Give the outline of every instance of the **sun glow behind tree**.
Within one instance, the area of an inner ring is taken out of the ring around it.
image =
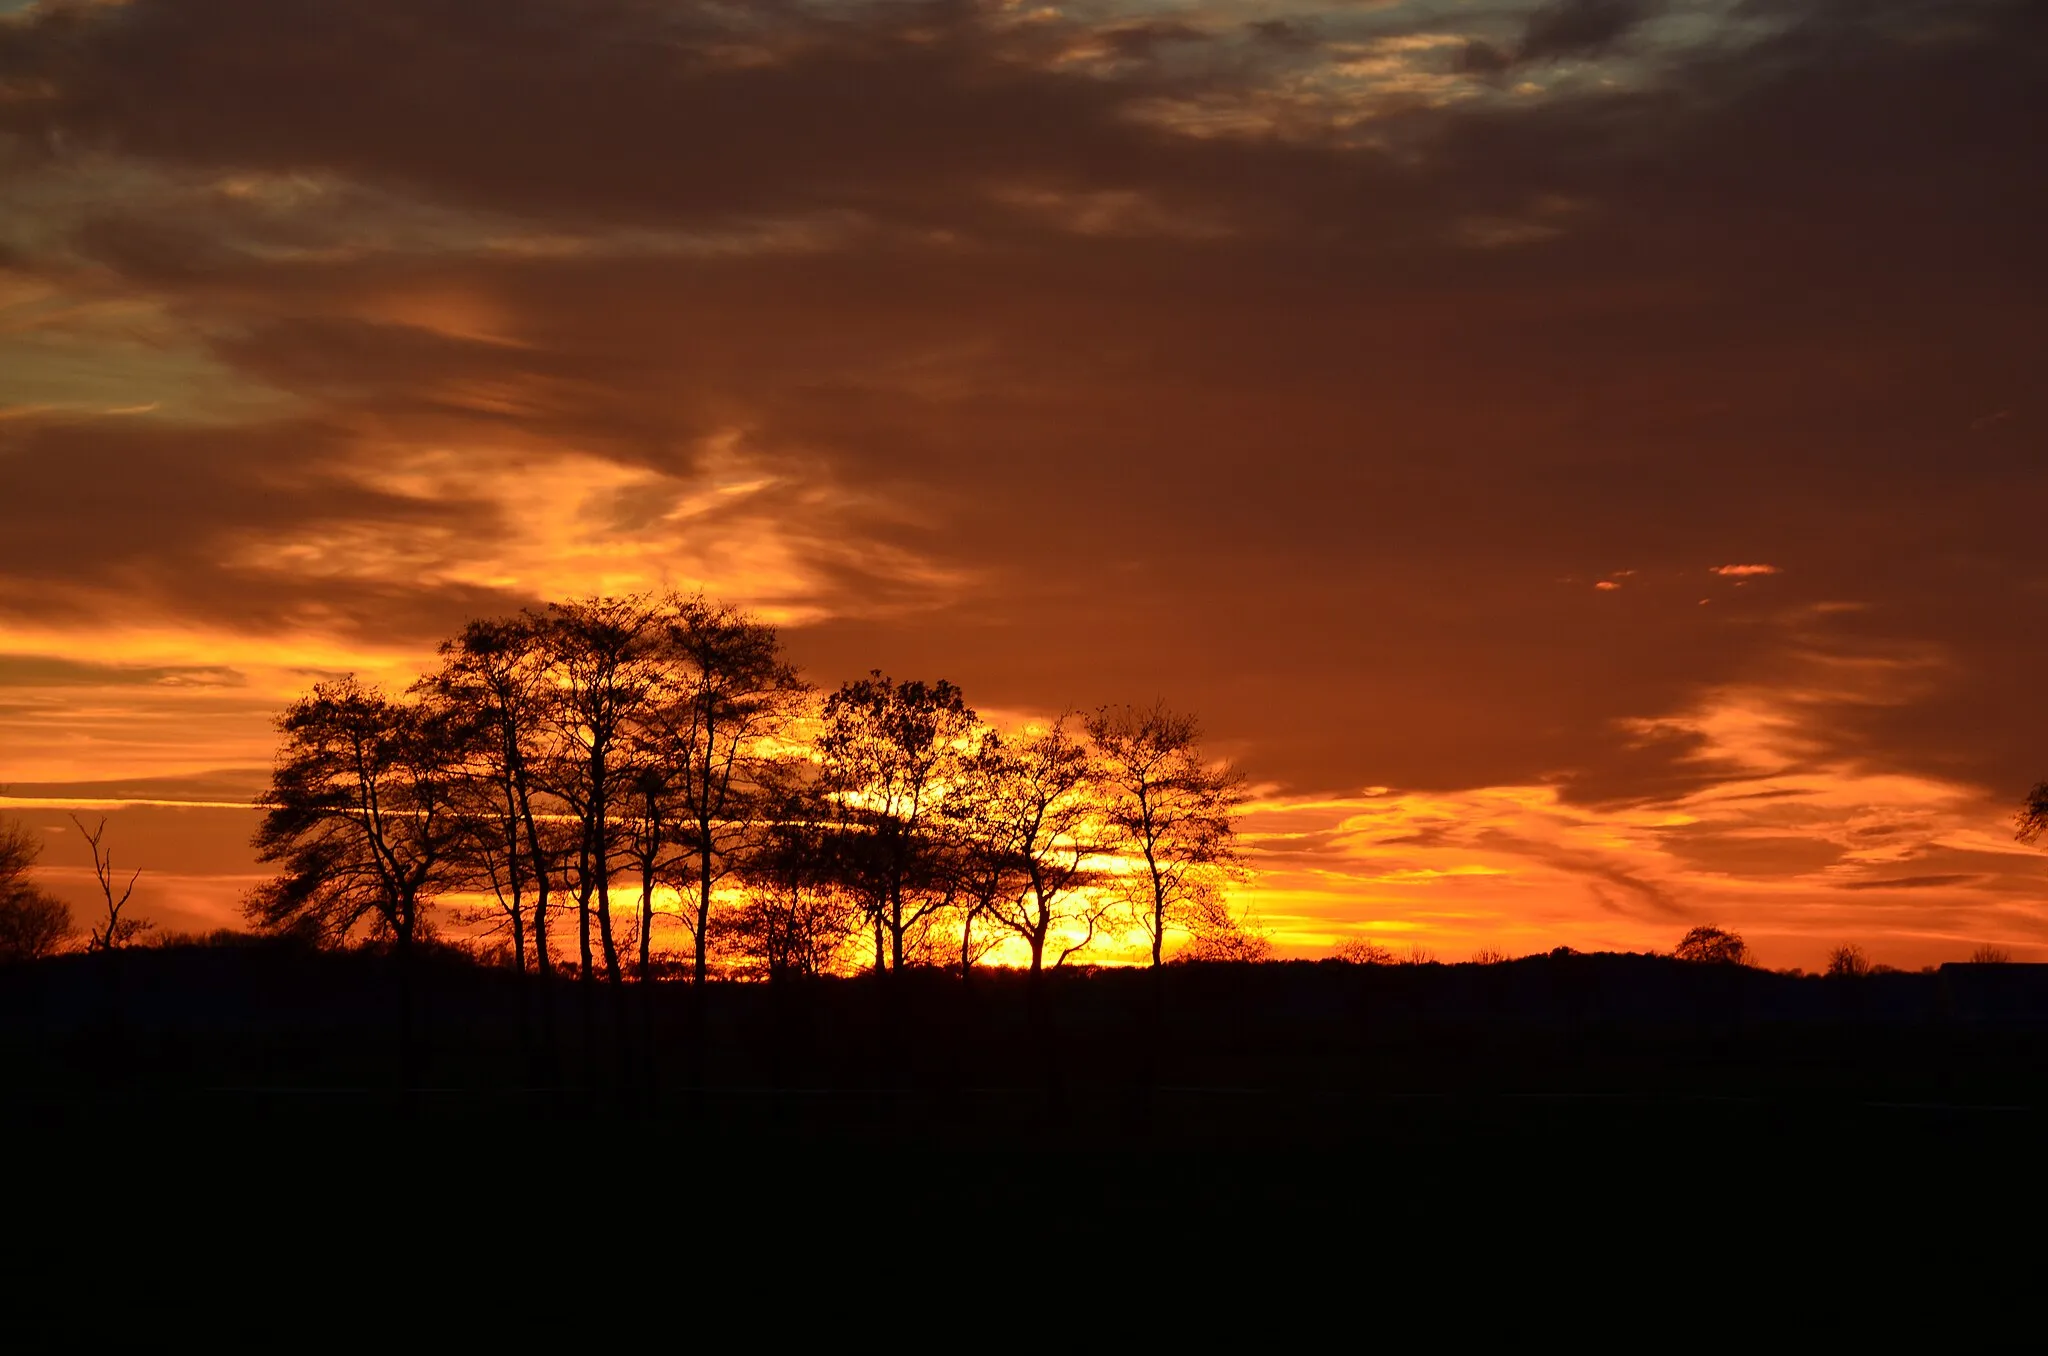
[[[506,938],[509,963],[545,975],[564,964],[561,931],[573,919],[575,973],[619,982],[631,952],[638,978],[677,968],[676,940],[687,937],[692,975],[855,969],[860,931],[871,939],[870,968],[983,963],[1040,966],[1127,958],[1135,934],[1158,961],[1169,929],[1208,939],[1241,930],[1203,881],[1235,860],[1226,850],[1238,797],[1234,775],[1200,761],[1191,721],[1055,720],[1001,732],[981,722],[954,685],[869,675],[818,700],[783,658],[773,628],[701,597],[648,596],[570,601],[505,620],[475,622],[443,647],[443,665],[396,698],[350,678],[317,686],[279,721],[287,746],[269,792],[259,848],[286,872],[251,897],[249,918],[268,929],[309,926],[333,942],[387,938],[404,951],[445,925],[479,943]]]

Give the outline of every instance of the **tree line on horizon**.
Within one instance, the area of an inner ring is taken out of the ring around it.
[[[254,927],[331,944],[377,939],[404,951],[433,935],[432,908],[451,896],[490,900],[467,915],[522,973],[653,977],[679,968],[653,945],[656,921],[672,918],[691,942],[682,970],[701,982],[714,967],[777,978],[847,969],[863,932],[871,940],[874,971],[940,964],[966,973],[1004,941],[1021,945],[1034,972],[1081,954],[1105,932],[1143,934],[1156,967],[1172,933],[1186,937],[1181,959],[1267,959],[1271,945],[1226,905],[1224,885],[1246,874],[1235,831],[1244,779],[1202,753],[1198,721],[1163,705],[1108,707],[1009,735],[982,723],[953,684],[867,675],[821,698],[785,658],[775,628],[701,595],[580,599],[471,624],[439,647],[440,666],[398,694],[347,677],[318,685],[278,717],[282,744],[255,842],[260,859],[282,869],[244,903]],[[20,824],[0,821],[0,960],[34,960],[76,944],[69,908],[29,878],[41,846]],[[119,890],[103,832],[73,818],[89,847],[105,910],[85,949],[110,952],[139,940],[154,924],[123,914],[136,882]],[[1739,934],[1701,925],[1670,953],[1678,960],[1756,965]],[[1404,958],[1366,937],[1339,943],[1331,958],[1358,965],[1423,964],[1435,958],[1421,949]],[[2032,844],[2048,834],[2048,781],[2031,788],[2015,817],[2015,838]],[[1832,950],[1824,973],[1853,976],[1883,971],[1857,946]],[[557,958],[557,936],[573,927],[575,960]],[[2010,961],[2005,948],[1981,946],[1972,962]],[[621,926],[612,902],[622,892],[633,909]],[[1510,959],[1489,947],[1476,962]]]
[[[302,929],[330,943],[376,937],[404,952],[432,933],[431,907],[453,896],[486,899],[476,922],[505,939],[508,962],[523,972],[616,982],[684,969],[698,983],[721,966],[777,977],[825,974],[863,952],[877,971],[946,963],[968,971],[1000,943],[1015,943],[1034,973],[1066,962],[1109,933],[1143,933],[1156,966],[1176,934],[1199,954],[1259,956],[1264,941],[1229,910],[1223,886],[1242,871],[1235,820],[1246,793],[1236,770],[1204,757],[1197,720],[1164,707],[1108,707],[1008,734],[982,722],[953,683],[866,675],[821,696],[795,671],[773,626],[699,594],[577,599],[469,625],[439,648],[439,666],[399,694],[347,677],[318,684],[278,718],[281,745],[254,846],[279,873],[246,900],[247,919],[262,931]],[[654,944],[661,922],[680,928],[690,947],[680,968]]]

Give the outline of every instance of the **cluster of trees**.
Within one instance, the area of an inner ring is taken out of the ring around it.
[[[40,855],[42,843],[22,825],[12,821],[0,823],[0,962],[36,960],[64,950],[76,940],[79,931],[67,904],[32,883],[29,873]],[[89,830],[76,814],[70,816],[91,853],[96,880],[104,901],[105,914],[86,931],[88,951],[116,951],[153,929],[154,923],[124,914],[141,873],[137,869],[117,891],[111,848],[106,843],[106,818]]]
[[[1754,953],[1740,933],[1714,925],[1699,925],[1687,931],[1672,951],[1671,958],[1687,963],[1749,967],[1759,965]],[[1330,958],[1344,963],[1364,965],[1424,965],[1434,962],[1433,954],[1418,945],[1402,956],[1367,938],[1350,938],[1334,947]],[[1838,978],[1855,978],[1891,972],[1890,967],[1875,964],[1859,946],[1845,944],[1831,949],[1822,974]],[[2008,949],[1988,944],[1978,946],[1969,958],[1971,964],[2007,964],[2014,958]],[[1473,963],[1485,965],[1504,963],[1511,957],[1490,946],[1472,956]],[[1565,946],[1548,953],[1554,958],[1578,954]]]
[[[970,968],[1000,942],[1014,941],[1034,971],[1065,962],[1108,933],[1144,932],[1156,965],[1176,932],[1200,955],[1258,954],[1259,944],[1228,911],[1220,888],[1239,868],[1234,821],[1244,796],[1238,774],[1203,757],[1196,721],[1166,709],[1110,708],[1015,734],[989,728],[950,682],[897,681],[874,672],[819,699],[788,661],[772,626],[698,595],[583,599],[471,624],[441,647],[439,667],[399,695],[347,678],[318,685],[279,718],[282,746],[255,846],[280,873],[248,899],[247,916],[264,929],[306,929],[332,941],[377,934],[404,951],[429,931],[436,901],[480,897],[515,966],[545,975],[571,964],[584,979],[661,973],[658,924],[688,937],[687,966],[698,981],[723,960],[776,977],[821,973],[859,953],[878,970],[939,962]]]
[[[1748,966],[1756,964],[1753,954],[1740,934],[1716,926],[1702,925],[1688,931],[1673,952],[1674,958],[1689,962]],[[1874,964],[1859,946],[1845,943],[1830,950],[1823,973],[1834,978],[1861,978],[1872,974],[1889,972],[1889,967]],[[1977,946],[1968,960],[1974,964],[2004,964],[2012,961],[2010,950],[1989,944]]]

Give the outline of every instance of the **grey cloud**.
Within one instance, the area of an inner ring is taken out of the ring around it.
[[[1596,55],[1606,52],[1663,9],[1662,0],[1551,0],[1528,17],[1517,51],[1517,60],[1527,62]]]

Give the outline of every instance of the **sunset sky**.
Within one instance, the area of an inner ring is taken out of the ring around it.
[[[1668,948],[1695,922],[1739,928],[1768,966],[1813,966],[1843,941],[1895,966],[1960,959],[1982,942],[2048,961],[2048,854],[2013,842],[2012,813],[2048,758],[2048,9],[2019,0],[1365,0],[1348,3],[691,3],[687,0],[0,0],[0,787],[45,840],[51,885],[82,902],[88,857],[63,808],[114,802],[116,867],[143,866],[135,908],[173,928],[234,923],[277,708],[320,676],[347,670],[402,683],[463,620],[586,592],[697,586],[774,619],[811,680],[827,688],[867,670],[950,679],[1002,720],[1156,697],[1192,711],[1261,789],[1245,827],[1263,873],[1249,896],[1284,954],[1315,955],[1351,935],[1437,951]]]

